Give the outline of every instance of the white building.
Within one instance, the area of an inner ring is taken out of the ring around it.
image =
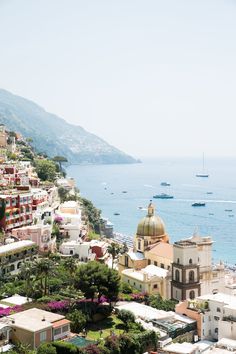
[[[224,291],[225,287],[225,269],[222,263],[216,266],[212,266],[212,246],[213,242],[210,236],[202,237],[196,234],[194,234],[191,238],[185,239],[174,243],[173,248],[174,251],[172,269],[172,284],[171,288],[172,292],[172,298],[178,300],[192,299],[198,296],[214,292]]]
[[[21,266],[24,261],[28,261],[37,258],[37,250],[36,243],[29,240],[21,240],[23,241],[12,242],[8,244],[1,246],[0,247],[0,261],[1,267],[0,272],[4,275],[6,274],[10,274],[14,275],[18,273],[19,273]]]
[[[94,260],[96,255],[92,253],[91,249],[91,245],[90,242],[83,242],[71,241],[67,241],[69,242],[64,242],[61,244],[59,249],[62,254],[68,256],[72,256],[76,255],[80,261],[85,262],[86,262],[89,260]]]
[[[236,297],[222,293],[218,293],[214,294],[209,294],[200,296],[193,300],[186,301],[177,305],[176,310],[178,313],[185,314],[192,318],[196,319],[198,324],[198,334],[201,339],[205,339],[216,340],[224,338],[227,338],[232,340],[236,340]]]
[[[81,227],[81,209],[77,202],[73,201],[67,201],[60,205],[58,210],[56,211],[56,215],[60,216],[63,219],[62,224],[70,224],[77,225],[80,229]]]

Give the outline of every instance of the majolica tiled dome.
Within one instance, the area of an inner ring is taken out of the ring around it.
[[[155,215],[155,208],[154,206],[151,202],[148,207],[148,213],[146,217],[145,217],[139,222],[137,230],[137,236],[161,236],[165,234],[165,226],[163,221],[160,217]]]

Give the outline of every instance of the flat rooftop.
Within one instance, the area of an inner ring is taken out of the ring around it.
[[[10,297],[6,298],[0,300],[0,308],[3,302],[3,304],[19,305],[22,305],[29,302],[32,302],[32,299],[30,298],[25,297],[17,294],[14,295]]]
[[[64,316],[53,313],[39,309],[35,308],[33,308],[28,310],[9,315],[11,316],[6,317],[10,320],[11,326],[19,327],[31,332],[35,332],[44,329],[52,327],[52,323],[59,321],[64,319]]]
[[[208,301],[214,301],[225,304],[226,306],[224,307],[231,308],[236,308],[236,296],[226,294],[222,293],[210,294],[212,293],[208,294],[197,297],[197,299]]]
[[[119,310],[120,310],[124,309],[132,312],[135,316],[140,318],[143,319],[151,321],[152,320],[158,320],[162,319],[173,318],[175,315],[175,313],[171,311],[166,311],[155,309],[149,306],[141,304],[134,302],[130,302],[128,303],[123,304],[116,306]]]
[[[36,244],[35,242],[28,240],[22,240],[20,241],[19,241],[7,244],[7,245],[0,246],[0,256],[12,251],[15,251],[22,248],[35,246]]]
[[[148,266],[140,270],[128,269],[123,270],[122,273],[122,274],[138,280],[143,281],[145,280],[145,274],[147,277],[147,281],[152,279],[154,277],[164,278],[167,276],[168,272],[168,270],[158,267],[154,265],[148,265]]]

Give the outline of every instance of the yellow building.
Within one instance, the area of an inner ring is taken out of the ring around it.
[[[137,232],[134,239],[134,248],[126,253],[120,256],[119,261],[119,272],[121,273],[124,269],[131,268],[138,270],[142,269],[149,265],[154,265],[164,269],[169,270],[173,256],[173,246],[169,244],[169,237],[165,230],[165,226],[163,220],[157,215],[155,215],[155,208],[152,202],[148,207],[148,212],[146,216],[140,221],[137,228]]]
[[[163,298],[170,298],[170,280],[171,276],[169,271],[161,268],[154,265],[149,265],[141,270],[130,269],[126,269],[122,271],[121,276],[122,281],[127,283],[141,292],[144,292],[150,295],[154,295],[159,293]]]

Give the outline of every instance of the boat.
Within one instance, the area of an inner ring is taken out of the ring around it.
[[[206,194],[211,195],[214,193],[212,192],[206,192]]]
[[[165,194],[167,193],[162,193],[160,194],[154,195],[153,198],[160,199],[172,199],[175,197],[173,195]]]
[[[234,214],[230,214],[227,216],[231,217],[234,217]]]
[[[192,204],[192,207],[202,207],[206,205],[206,203],[204,202],[196,202]]]
[[[121,214],[117,212],[113,214],[115,215],[116,216],[120,215]]]
[[[127,193],[127,191],[122,191],[122,193]]]
[[[206,173],[205,168],[205,161],[204,154],[203,152],[202,165],[202,172],[196,174],[196,177],[200,177],[207,178],[210,176],[208,175],[210,174]]]
[[[209,213],[210,216],[213,216],[215,214],[213,213]]]
[[[225,209],[226,212],[232,212],[232,209]]]
[[[160,185],[163,186],[170,186],[172,185],[168,182],[161,182]]]

